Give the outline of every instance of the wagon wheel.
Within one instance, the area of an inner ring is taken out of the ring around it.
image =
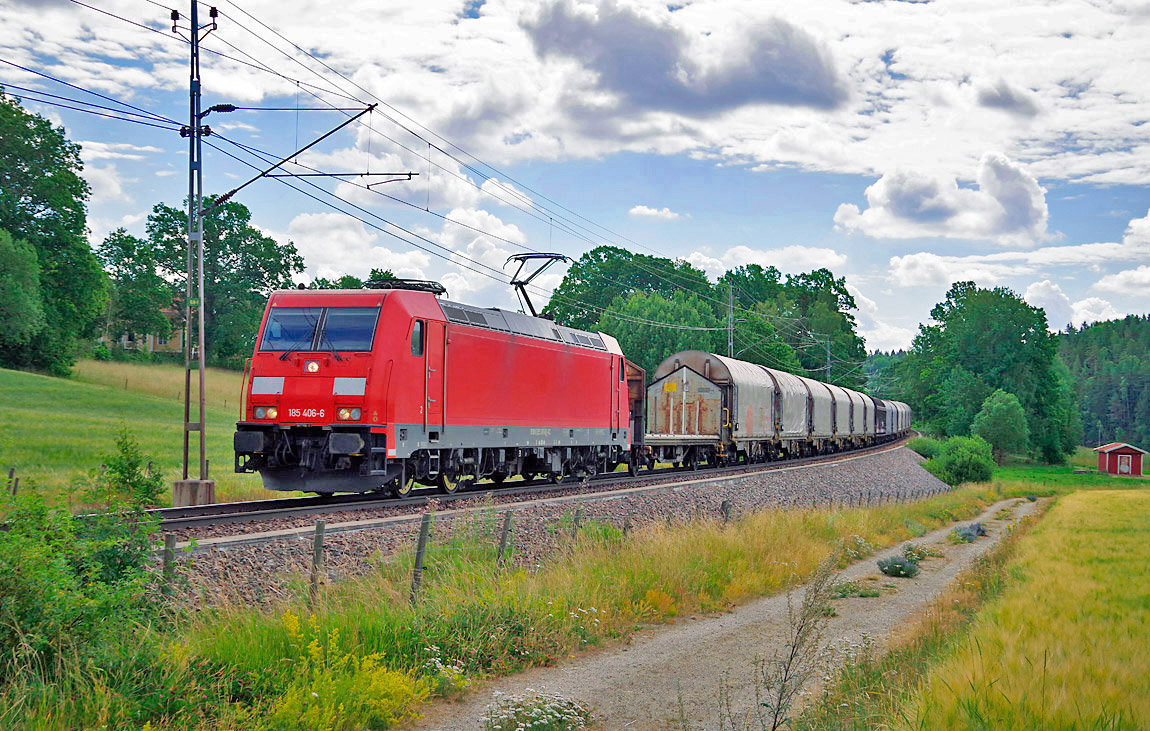
[[[562,481],[564,476],[562,472],[550,472],[544,474],[544,479],[548,482],[552,484],[559,485]]]
[[[397,478],[391,482],[391,491],[394,497],[403,498],[410,496],[414,488],[414,477],[410,476],[405,480]]]
[[[492,473],[489,477],[493,484],[500,485],[507,479],[508,475],[507,473],[498,471]]]
[[[640,463],[634,460],[629,459],[627,462],[627,472],[630,477],[634,477],[638,474],[640,467]]]

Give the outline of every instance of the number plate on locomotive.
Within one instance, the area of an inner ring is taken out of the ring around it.
[[[287,414],[288,418],[325,418],[325,410],[311,408],[307,409],[293,408],[287,408]]]

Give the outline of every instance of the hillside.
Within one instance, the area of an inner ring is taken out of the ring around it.
[[[0,369],[0,469],[15,468],[23,485],[62,495],[113,450],[117,429],[125,425],[140,443],[142,449],[170,481],[180,475],[182,404],[176,383],[182,382],[182,368],[86,362],[78,365],[74,380]],[[209,374],[209,407],[206,415],[208,453],[219,500],[256,499],[267,496],[257,476],[233,474],[232,435],[238,410],[239,373],[221,377]],[[226,391],[229,409],[222,408]]]

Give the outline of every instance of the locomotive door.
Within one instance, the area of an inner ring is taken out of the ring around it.
[[[626,387],[625,374],[622,358],[611,357],[610,382],[611,402],[610,429],[617,434],[622,428],[621,423],[622,391]]]
[[[426,421],[429,426],[441,426],[444,422],[446,394],[446,373],[447,357],[445,345],[445,323],[428,320],[427,327],[425,358],[426,388]]]

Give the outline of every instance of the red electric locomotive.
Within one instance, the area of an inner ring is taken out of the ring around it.
[[[439,299],[444,289],[435,283],[386,282],[387,289],[277,291],[269,299],[245,386],[246,404],[234,438],[236,472],[260,472],[266,488],[324,493],[389,490],[405,496],[415,483],[437,486],[448,494],[481,477],[500,483],[509,475],[544,475],[556,480],[567,474],[593,474],[625,462],[638,425],[632,425],[628,389],[641,391],[643,372],[627,362],[616,340],[602,333],[583,332],[515,312],[474,307]]]

